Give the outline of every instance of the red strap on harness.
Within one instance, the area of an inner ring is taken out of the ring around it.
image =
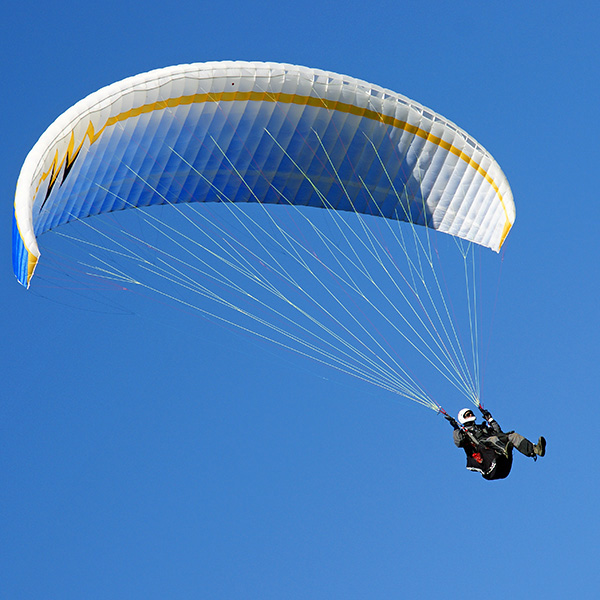
[[[472,455],[472,456],[476,461],[477,462],[481,464],[482,462],[483,464],[483,459],[480,452],[474,452]]]

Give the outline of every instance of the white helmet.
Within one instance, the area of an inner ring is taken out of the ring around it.
[[[458,414],[458,421],[463,425],[465,425],[476,422],[476,417],[472,410],[468,408],[463,408]]]

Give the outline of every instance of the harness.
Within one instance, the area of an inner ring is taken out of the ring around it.
[[[467,456],[467,469],[480,473],[486,479],[501,479],[507,477],[510,472],[512,465],[512,452],[509,451],[507,435],[500,429],[499,433],[492,429],[493,433],[490,437],[497,437],[496,441],[488,438],[478,439],[472,429],[457,423],[458,427],[465,437],[468,445],[462,446]],[[446,411],[440,407],[442,414],[447,415]]]

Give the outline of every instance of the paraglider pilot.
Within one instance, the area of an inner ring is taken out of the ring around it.
[[[489,480],[502,479],[509,475],[512,465],[512,452],[514,447],[523,454],[536,460],[538,456],[544,457],[546,442],[544,437],[540,437],[536,445],[527,439],[513,431],[505,433],[489,412],[480,406],[484,421],[481,425],[476,423],[476,417],[472,410],[467,408],[461,410],[458,415],[458,421],[462,427],[457,422],[454,418],[446,414],[444,416],[454,428],[453,436],[455,445],[464,449],[467,459],[467,469],[481,473],[484,478]]]

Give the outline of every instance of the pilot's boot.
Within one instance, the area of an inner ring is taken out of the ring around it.
[[[540,436],[538,440],[537,444],[534,445],[534,449],[535,457],[533,458],[537,458],[537,456],[543,457],[545,455],[546,441],[544,437]]]

